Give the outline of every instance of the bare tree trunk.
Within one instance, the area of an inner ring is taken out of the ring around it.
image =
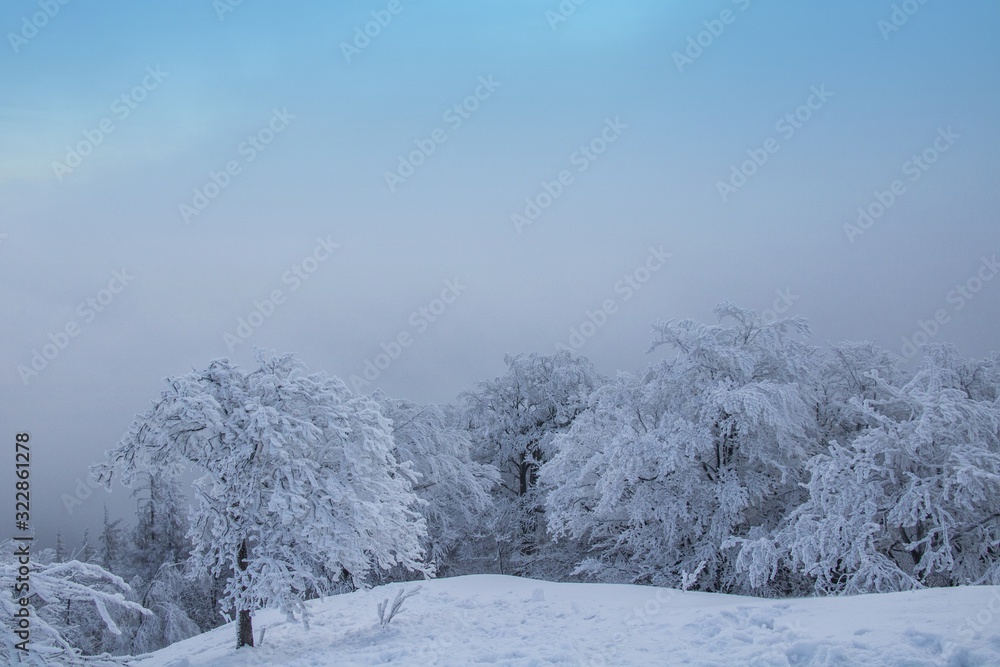
[[[237,649],[245,646],[254,647],[254,642],[251,611],[242,609],[238,611],[238,632]],[[248,566],[248,546],[247,541],[245,537],[240,546],[238,554],[238,566],[241,572],[245,572]]]

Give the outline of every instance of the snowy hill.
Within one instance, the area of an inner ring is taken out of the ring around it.
[[[140,667],[331,666],[410,665],[609,666],[642,665],[868,666],[879,665],[983,667],[1000,665],[1000,587],[972,587],[823,599],[770,600],[623,585],[553,583],[502,576],[471,576],[422,582],[419,594],[406,600],[401,612],[385,629],[379,627],[376,611],[377,602],[396,596],[399,584],[309,602],[312,627],[308,630],[270,609],[255,615],[255,634],[266,628],[262,646],[236,651],[233,624],[170,646],[137,663]]]

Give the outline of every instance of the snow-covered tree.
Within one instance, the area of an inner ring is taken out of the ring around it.
[[[932,586],[1000,583],[1000,377],[996,358],[978,363],[962,361],[952,349],[934,345],[913,377],[901,385],[882,377],[876,368],[867,373],[868,395],[854,398],[850,404],[859,426],[844,442],[832,441],[828,450],[809,461],[808,500],[794,511],[786,526],[772,537],[746,543],[740,564],[756,585],[764,585],[780,561],[784,560],[814,578],[817,593],[885,592]]]
[[[499,482],[499,474],[494,466],[473,461],[472,446],[467,432],[458,425],[457,415],[449,414],[449,408],[432,405],[419,405],[409,401],[391,398],[377,391],[372,397],[379,403],[383,415],[392,421],[395,457],[402,464],[410,463],[411,469],[420,476],[414,486],[414,492],[423,501],[420,510],[426,521],[428,534],[426,550],[440,572],[450,561],[453,550],[462,542],[484,529],[479,525],[492,509],[491,489]]]
[[[820,376],[823,380],[817,384],[819,425],[822,441],[836,440],[844,441],[871,424],[865,413],[856,406],[868,400],[879,400],[881,387],[886,383],[899,387],[907,381],[907,376],[890,353],[871,342],[845,342],[831,346],[822,357]]]
[[[186,535],[188,527],[187,516],[187,504],[177,479],[154,471],[145,471],[134,486],[132,494],[137,503],[137,520],[134,533],[134,552],[132,562],[135,572],[148,580],[153,577],[163,564],[174,564],[187,559],[192,547]]]
[[[535,484],[538,466],[547,459],[552,436],[568,427],[586,405],[589,396],[602,380],[588,360],[565,350],[549,355],[528,354],[504,357],[508,372],[494,380],[479,383],[478,391],[462,394],[468,406],[468,416],[472,430],[482,451],[502,473],[502,484],[511,496],[526,496]]]
[[[121,609],[148,614],[141,606],[125,599],[124,595],[129,589],[126,583],[97,565],[72,561],[57,563],[34,560],[28,583],[19,573],[20,563],[13,557],[18,548],[10,541],[0,546],[0,613],[4,617],[0,623],[0,657],[4,664],[53,665],[119,665],[125,662],[107,655],[93,656],[84,655],[78,635],[80,626],[67,623],[66,610],[72,604],[76,610],[75,617],[83,616],[106,627],[111,633],[121,633],[112,617],[112,610]],[[30,636],[18,623],[25,613],[30,614]],[[28,602],[27,606],[21,604],[23,599]]]
[[[79,552],[81,562],[90,563],[94,563],[96,556],[96,552],[94,547],[91,542],[89,528],[85,528],[83,532],[82,543]]]
[[[394,458],[391,427],[372,398],[353,395],[341,380],[323,375],[304,375],[301,364],[290,354],[267,358],[258,350],[259,369],[245,373],[225,359],[214,361],[206,370],[168,379],[168,388],[150,410],[138,417],[104,464],[94,467],[97,478],[109,486],[116,471],[125,485],[133,484],[140,473],[174,474],[192,466],[204,475],[194,485],[198,505],[191,518],[192,566],[228,578],[224,598],[239,617],[237,647],[253,644],[251,612],[272,604],[306,620],[304,599],[327,591],[329,577],[346,573],[361,586],[372,569],[398,566],[427,573],[431,569],[421,562],[425,525],[412,490],[413,472]]]
[[[212,592],[218,581],[205,571],[191,572],[186,564],[193,547],[186,535],[188,526],[186,500],[177,479],[147,470],[134,486],[132,494],[137,503],[137,518],[128,555],[117,573],[126,578],[132,588],[134,599],[152,611],[152,615],[142,617],[132,614],[131,618],[120,623],[126,630],[110,652],[137,654],[150,652],[218,626],[222,620],[217,598]]]
[[[551,443],[556,434],[567,429],[584,409],[591,394],[604,381],[588,359],[563,350],[551,355],[530,354],[505,357],[508,372],[493,380],[479,383],[477,391],[463,393],[462,398],[467,407],[466,416],[478,459],[496,467],[501,475],[497,495],[497,510],[490,529],[498,541],[498,550],[508,543],[516,558],[531,560],[545,537],[542,499],[537,491],[538,469],[555,454]]]
[[[542,470],[550,530],[556,535],[588,540],[594,553],[577,570],[608,580],[644,582],[677,586],[698,571],[697,587],[704,590],[741,591],[747,588],[734,569],[734,538],[764,534],[774,528],[803,495],[799,485],[803,464],[816,447],[816,408],[811,385],[814,380],[814,352],[798,339],[809,330],[801,319],[766,323],[755,313],[726,304],[717,308],[720,324],[707,325],[688,320],[657,325],[653,349],[665,344],[676,350],[676,357],[651,365],[640,378],[624,374],[595,393],[590,406],[555,443],[556,455]]]
[[[55,562],[65,562],[67,559],[67,552],[61,531],[57,531],[56,538],[56,543],[54,553]]]
[[[100,547],[99,560],[102,566],[113,572],[118,568],[124,555],[124,530],[121,525],[122,519],[112,519],[106,503],[104,511],[102,532],[100,538]]]
[[[129,631],[119,652],[136,655],[151,652],[198,634],[203,630],[189,615],[187,609],[191,601],[186,600],[187,592],[199,582],[184,575],[183,565],[164,563],[153,575],[151,580],[146,581],[139,577],[131,583],[135,599],[153,613],[137,617],[133,616]]]
[[[112,521],[106,511],[101,540],[101,561],[107,569],[127,582],[131,589],[126,597],[150,610],[152,614],[140,614],[126,609],[112,610],[113,619],[121,630],[121,634],[113,634],[96,626],[81,615],[67,616],[77,627],[73,632],[95,635],[89,642],[95,652],[107,652],[114,655],[132,655],[148,653],[221,625],[223,618],[217,607],[217,596],[211,592],[217,581],[203,572],[185,574],[191,546],[185,535],[186,528],[184,500],[177,480],[153,473],[139,476],[132,495],[137,499],[137,524],[130,532],[119,527],[120,520]]]

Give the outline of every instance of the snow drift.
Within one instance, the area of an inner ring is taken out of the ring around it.
[[[266,632],[261,646],[236,650],[232,624],[165,648],[136,663],[141,667],[220,667],[281,665],[291,667],[396,665],[431,666],[505,665],[510,666],[576,665],[591,667],[614,665],[912,666],[986,667],[1000,664],[1000,587],[960,587],[860,596],[798,599],[764,599],[628,585],[555,583],[506,576],[480,575],[420,582],[421,592],[407,600],[399,614],[384,628],[379,627],[377,604],[416,584],[396,584],[308,602],[309,629],[272,609],[256,613],[255,627]]]

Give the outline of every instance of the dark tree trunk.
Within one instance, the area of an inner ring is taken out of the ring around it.
[[[532,508],[521,508],[528,513],[523,515],[519,518],[520,530],[520,541],[519,552],[525,556],[532,556],[536,550],[536,544],[537,519]],[[535,483],[535,464],[527,458],[526,453],[521,452],[519,456],[518,470],[519,482],[518,496],[522,498],[528,495]]]
[[[242,609],[238,611],[238,632],[237,649],[246,646],[253,647],[254,645],[251,611]],[[248,565],[248,546],[245,538],[241,543],[238,554],[238,566],[241,572],[246,572]]]

